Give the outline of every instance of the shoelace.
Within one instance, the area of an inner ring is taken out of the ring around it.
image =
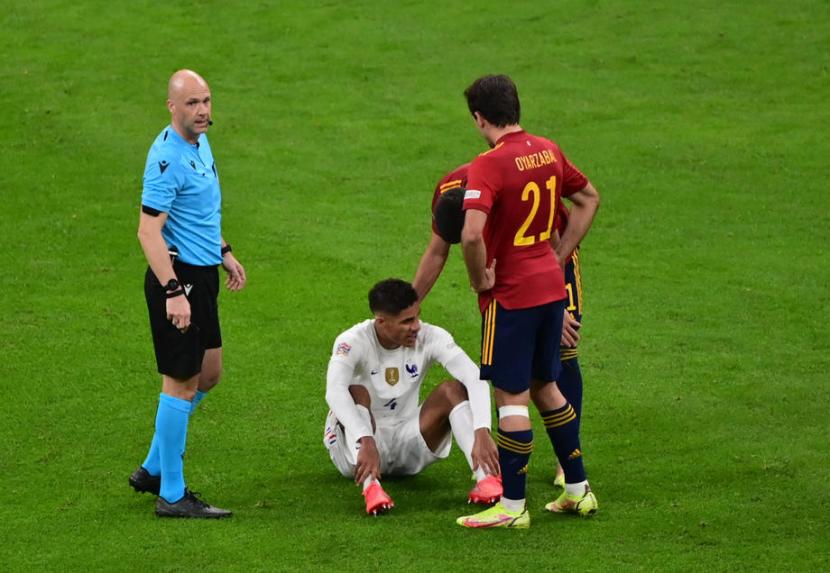
[[[208,507],[208,504],[203,501],[198,497],[201,493],[190,490],[186,490],[186,496],[198,506],[204,508]]]

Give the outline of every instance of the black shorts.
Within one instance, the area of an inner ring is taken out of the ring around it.
[[[167,319],[165,290],[149,267],[146,272],[144,289],[149,315],[158,372],[180,380],[186,380],[200,372],[205,350],[222,346],[217,303],[219,284],[219,275],[217,266],[195,266],[176,261],[173,265],[178,280],[185,290],[191,309],[191,327],[183,334]]]
[[[510,310],[504,308],[494,299],[482,317],[482,348],[480,378],[491,381],[495,387],[511,393],[520,393],[529,389],[531,377],[546,382],[556,381],[560,372],[560,343],[565,299],[530,308]]]

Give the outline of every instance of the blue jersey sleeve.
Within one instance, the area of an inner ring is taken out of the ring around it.
[[[178,156],[174,153],[156,153],[152,149],[146,162],[143,181],[142,205],[152,208],[168,214],[172,204],[178,192],[184,185],[184,178]]]

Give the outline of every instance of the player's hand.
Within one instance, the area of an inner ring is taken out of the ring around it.
[[[499,458],[497,448],[491,436],[490,431],[486,428],[480,428],[475,431],[475,438],[471,454],[473,469],[481,468],[489,475],[499,475]]]
[[[171,321],[174,326],[182,332],[184,332],[190,327],[191,315],[191,310],[189,302],[185,295],[182,295],[166,299],[166,306],[167,319]]]
[[[581,327],[581,323],[574,319],[569,311],[565,310],[563,317],[563,325],[561,339],[561,345],[567,347],[576,347],[580,339],[580,336],[578,330]]]
[[[491,290],[495,283],[495,279],[496,259],[494,258],[490,266],[485,268],[483,282],[477,285],[472,285],[473,290],[479,293]]]
[[[223,256],[222,266],[228,274],[226,281],[227,288],[232,291],[240,291],[245,285],[247,280],[244,268],[238,261],[230,251]]]
[[[365,436],[359,440],[361,445],[358,451],[357,459],[355,467],[355,482],[360,485],[369,477],[376,479],[380,479],[380,458],[374,438],[370,436]]]

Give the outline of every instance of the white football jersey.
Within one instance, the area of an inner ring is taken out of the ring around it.
[[[448,332],[442,328],[422,322],[414,347],[400,347],[393,350],[386,349],[379,343],[374,326],[374,320],[370,319],[359,323],[338,336],[334,343],[331,360],[348,365],[353,373],[353,379],[350,384],[361,385],[368,389],[371,399],[371,409],[377,424],[390,425],[409,418],[417,412],[421,384],[430,366],[436,361],[444,365],[463,352]]]

